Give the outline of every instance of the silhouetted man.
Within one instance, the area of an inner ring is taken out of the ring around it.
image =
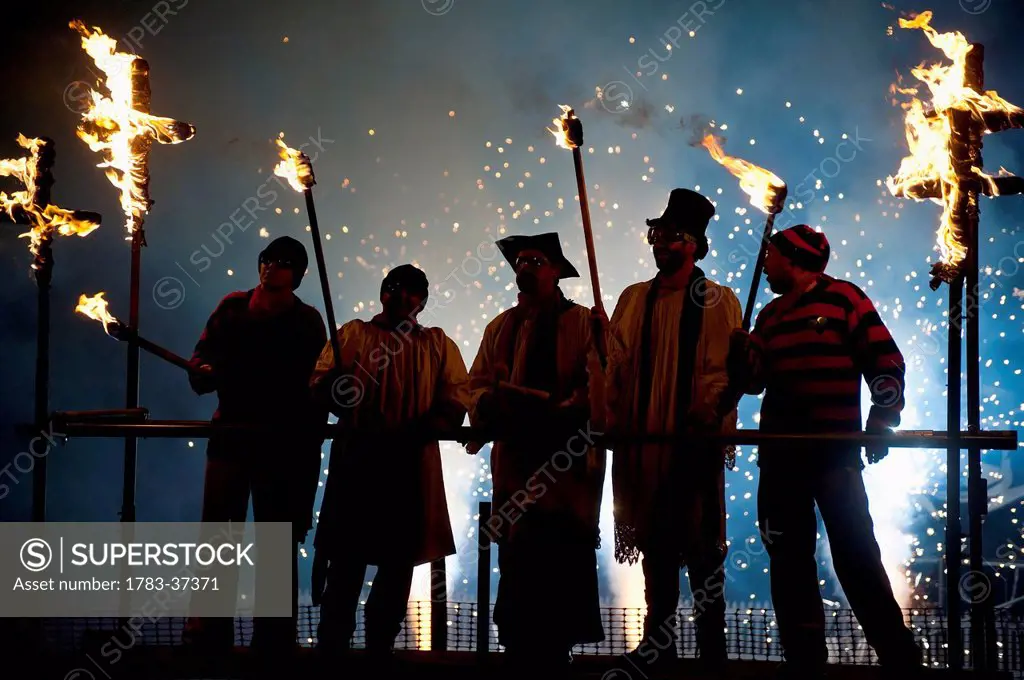
[[[745,358],[750,377],[748,394],[764,393],[759,426],[763,432],[818,433],[861,433],[861,379],[870,385],[872,400],[866,431],[882,434],[899,425],[903,404],[905,361],[869,298],[857,285],[824,274],[831,250],[825,236],[806,225],[797,225],[772,236],[763,270],[773,291],[779,295],[760,312],[751,336],[740,330],[734,334],[735,356]],[[902,672],[920,668],[921,654],[895,600],[873,531],[863,479],[859,446],[846,444],[777,445],[764,443],[759,448],[758,516],[770,561],[771,592],[787,663],[781,672],[796,679],[822,677],[828,657],[816,557],[816,503],[828,534],[834,569],[860,625],[882,664]],[[874,464],[885,456],[888,449],[868,449],[868,460]]]
[[[648,237],[659,272],[654,279],[629,286],[621,294],[612,317],[608,337],[608,398],[610,431],[678,435],[735,427],[736,411],[727,414],[723,424],[716,415],[719,399],[728,382],[727,363],[730,332],[741,325],[740,304],[731,290],[708,279],[696,263],[708,254],[707,227],[716,210],[709,200],[688,189],[674,189],[662,217],[648,220]],[[647,612],[643,642],[633,651],[634,662],[658,665],[678,659],[676,615],[680,592],[680,568],[686,566],[693,598],[700,660],[709,670],[720,671],[727,657],[725,637],[725,556],[724,448],[720,445],[647,443],[615,446],[612,466],[615,521],[615,558],[621,563],[633,563],[642,555]]]
[[[468,376],[460,350],[441,328],[422,327],[416,320],[428,298],[428,280],[423,272],[410,264],[392,269],[383,280],[379,296],[384,310],[368,321],[354,319],[338,329],[340,357],[336,369],[332,344],[325,344],[311,383],[319,403],[328,405],[340,423],[369,434],[351,439],[335,439],[331,448],[330,469],[315,535],[312,590],[313,604],[321,606],[317,648],[330,653],[347,651],[355,629],[357,608],[368,565],[377,567],[365,609],[367,651],[379,660],[389,658],[405,617],[415,567],[456,553],[447,505],[438,439],[414,434],[422,429],[453,430],[463,424],[469,403]]]
[[[217,391],[218,405],[212,421],[223,424],[279,425],[292,430],[274,435],[221,435],[211,438],[207,446],[202,522],[245,522],[251,495],[255,522],[290,522],[293,526],[293,564],[297,559],[297,548],[312,526],[312,513],[320,470],[322,436],[308,432],[326,423],[327,411],[316,406],[308,391],[309,378],[328,334],[320,313],[294,295],[309,264],[305,248],[295,239],[285,236],[272,241],[259,256],[259,285],[248,291],[231,293],[220,302],[208,321],[190,361],[206,375],[189,377],[197,395]],[[292,578],[293,608],[292,618],[255,618],[252,644],[256,649],[291,650],[296,646],[297,563]],[[233,619],[190,620],[185,639],[224,650],[234,645]],[[217,574],[219,595],[227,608],[237,602],[237,571],[229,569]],[[256,569],[257,594],[271,576]],[[193,593],[193,597],[218,597],[214,594]]]
[[[565,298],[558,281],[579,275],[562,253],[556,232],[531,236],[510,236],[496,243],[514,269],[519,290],[518,304],[495,317],[487,326],[470,373],[473,394],[472,425],[498,429],[516,438],[495,442],[491,450],[493,511],[485,529],[498,547],[499,583],[493,618],[510,663],[524,669],[535,663],[544,671],[566,669],[573,645],[603,641],[604,633],[600,616],[596,551],[599,546],[599,514],[605,467],[605,454],[594,447],[595,432],[591,426],[591,382],[602,383],[589,310]]]

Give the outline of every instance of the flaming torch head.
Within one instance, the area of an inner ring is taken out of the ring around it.
[[[279,148],[279,155],[281,160],[274,169],[275,175],[286,179],[294,190],[301,193],[311,188],[316,184],[311,162],[307,155],[299,150],[289,147],[283,142],[283,132],[276,142]]]
[[[123,324],[107,310],[107,302],[103,297],[106,293],[100,292],[93,296],[80,295],[79,302],[74,311],[80,313],[91,319],[99,321],[103,324],[105,332],[113,337],[117,337],[118,332],[122,329]]]
[[[751,205],[767,214],[776,214],[782,211],[787,193],[787,187],[784,181],[771,172],[745,160],[725,155],[721,145],[721,140],[711,133],[706,133],[701,142],[715,161],[722,165],[733,175],[739,179],[741,189],[749,196]]]
[[[105,160],[97,167],[105,168],[108,179],[120,191],[122,208],[130,236],[141,230],[144,215],[150,210],[148,155],[154,141],[163,144],[178,144],[194,137],[195,128],[190,124],[150,115],[149,64],[134,54],[115,51],[118,43],[96,28],[91,30],[77,19],[68,24],[82,36],[82,47],[105,76],[104,84],[110,96],[92,90],[90,104],[83,114],[77,134],[94,152],[100,152]]]
[[[573,150],[582,146],[583,142],[583,130],[581,121],[576,116],[573,109],[566,105],[559,105],[563,112],[561,117],[553,119],[555,129],[547,128],[550,133],[556,138],[556,142],[559,147],[569,150]]]
[[[979,72],[981,55],[961,32],[940,33],[930,25],[934,13],[925,10],[911,19],[899,19],[900,28],[922,31],[934,48],[941,50],[950,63],[922,64],[910,71],[920,84],[912,87],[904,87],[895,82],[890,89],[891,93],[909,96],[905,101],[892,100],[904,109],[905,133],[909,154],[903,158],[896,175],[887,178],[886,185],[892,195],[919,200],[930,199],[943,206],[936,242],[941,257],[933,268],[932,288],[936,289],[943,281],[951,283],[961,274],[968,253],[962,224],[966,207],[977,199],[962,184],[967,180],[991,181],[991,177],[972,163],[972,153],[962,141],[965,126],[989,132],[987,116],[1004,114],[1009,119],[1020,120],[1024,112],[992,91],[983,91]],[[917,97],[922,85],[928,88],[930,102]],[[962,123],[965,117],[970,119],[967,125],[953,125],[958,116]]]
[[[48,138],[30,139],[20,133],[17,142],[31,155],[17,159],[0,159],[0,176],[13,176],[25,186],[24,190],[8,194],[0,191],[0,212],[7,213],[12,220],[18,223],[31,225],[31,230],[19,236],[30,239],[30,250],[35,258],[31,267],[38,271],[51,262],[44,246],[50,242],[54,229],[61,235],[73,235],[86,236],[100,226],[101,218],[98,214],[67,210],[50,204],[50,189],[53,183],[52,168],[55,158],[53,142]]]

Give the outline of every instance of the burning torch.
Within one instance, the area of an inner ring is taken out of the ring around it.
[[[787,185],[776,175],[745,160],[729,156],[724,153],[720,141],[711,133],[704,135],[701,145],[707,149],[714,160],[725,167],[732,174],[740,180],[740,187],[750,198],[751,205],[767,215],[766,221],[743,316],[743,330],[749,331],[770,237],[774,227],[775,216],[782,211],[787,193]]]
[[[274,170],[275,175],[286,179],[294,190],[304,195],[313,238],[313,242],[326,313],[335,366],[340,362],[340,346],[327,273],[321,237],[311,188],[316,184],[310,159],[301,151],[288,147],[280,137],[277,141],[281,160]]]
[[[150,197],[149,155],[154,142],[164,145],[178,144],[193,138],[196,130],[190,123],[151,115],[150,68],[148,62],[135,54],[117,51],[117,42],[97,28],[90,28],[78,20],[72,20],[68,26],[81,36],[81,46],[103,74],[103,85],[108,94],[92,89],[87,109],[83,111],[76,134],[94,152],[101,154],[103,160],[97,167],[103,168],[108,179],[118,191],[131,246],[129,316],[128,326],[136,332],[140,326],[141,249],[146,245],[143,222],[153,203]],[[121,521],[127,523],[135,522],[137,438],[128,436],[125,440]],[[140,382],[140,344],[129,338],[126,356],[126,409],[138,408]],[[122,596],[122,605],[127,609],[127,596]]]
[[[0,216],[8,218],[18,224],[28,224],[32,228],[20,236],[30,238],[30,251],[34,256],[32,266],[37,285],[37,319],[35,393],[34,408],[36,423],[42,423],[46,418],[49,408],[50,336],[51,297],[50,292],[54,262],[52,252],[53,234],[86,236],[100,226],[101,216],[96,213],[63,209],[51,204],[51,191],[54,183],[53,168],[56,158],[54,142],[48,138],[30,139],[19,133],[18,144],[30,154],[19,159],[0,159],[0,176],[10,176],[20,181],[25,188],[10,195],[0,191]],[[46,459],[42,458],[37,461],[33,475],[33,521],[45,521]]]
[[[179,355],[139,335],[137,331],[119,320],[108,311],[107,302],[103,297],[105,293],[100,292],[93,296],[81,295],[75,311],[87,317],[103,323],[105,332],[110,336],[120,341],[135,343],[141,349],[171,364],[197,375],[204,375],[187,360]]]
[[[554,136],[559,147],[572,151],[583,227],[594,299],[596,307],[603,315],[604,309],[600,288],[595,249],[581,149],[583,142],[583,130],[581,121],[576,116],[572,108],[565,105],[559,105],[563,112],[562,116],[552,120],[557,129],[547,128]],[[606,360],[603,343],[598,343],[601,364],[604,365]]]
[[[742,319],[742,329],[749,332],[770,238],[774,227],[775,216],[782,211],[787,193],[787,187],[784,181],[771,172],[745,160],[725,155],[719,139],[707,132],[700,143],[705,147],[714,160],[723,166],[740,181],[740,188],[749,196],[751,205],[767,215],[766,221]],[[719,401],[717,412],[720,421],[737,406],[743,392],[734,380],[730,380]],[[735,461],[735,451],[731,451],[726,464],[733,468]]]

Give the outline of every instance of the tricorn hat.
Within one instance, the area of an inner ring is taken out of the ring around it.
[[[562,251],[558,234],[553,232],[534,235],[513,235],[495,242],[499,249],[508,261],[514,267],[519,254],[525,250],[536,250],[542,252],[559,270],[559,279],[580,277],[578,271],[565,257]]]

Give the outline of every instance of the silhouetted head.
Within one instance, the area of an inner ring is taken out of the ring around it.
[[[665,274],[671,274],[691,263],[703,259],[709,251],[709,246],[706,231],[710,221],[715,213],[714,205],[703,195],[685,188],[677,188],[670,193],[669,202],[661,217],[646,220],[649,229],[647,238],[650,245],[659,271]]]
[[[259,269],[260,285],[269,291],[276,291],[294,290],[298,288],[308,266],[308,257],[305,247],[297,240],[287,236],[276,238],[259,255]]]
[[[563,255],[557,233],[550,232],[532,236],[518,235],[510,236],[496,242],[500,250],[515,271],[517,286],[523,294],[543,297],[553,294],[561,279],[579,277],[578,271]]]
[[[380,298],[384,312],[388,319],[397,324],[406,319],[415,322],[417,316],[423,309],[428,298],[428,281],[424,272],[409,263],[394,268],[386,275],[381,285]]]
[[[797,225],[791,228],[778,232],[771,237],[767,251],[764,266],[765,276],[773,292],[781,295],[789,292],[802,282],[812,279],[822,273],[827,265],[830,254],[830,246],[824,234],[816,231],[807,225]]]

